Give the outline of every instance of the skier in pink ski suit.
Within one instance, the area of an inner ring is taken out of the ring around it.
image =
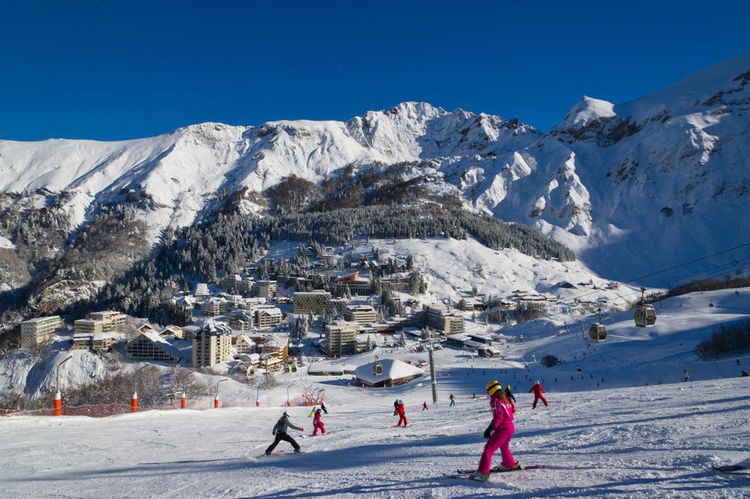
[[[311,436],[316,436],[319,429],[324,436],[325,432],[326,434],[324,425],[321,419],[321,409],[317,409],[313,421],[313,426],[314,430]]]
[[[489,427],[485,431],[485,436],[488,440],[484,448],[479,464],[478,472],[485,477],[489,476],[492,465],[493,454],[500,448],[502,459],[502,466],[509,469],[520,467],[518,462],[514,458],[510,450],[509,443],[515,429],[513,421],[514,414],[513,407],[506,397],[501,386],[497,381],[489,382],[486,388],[490,398],[490,405],[493,417]]]

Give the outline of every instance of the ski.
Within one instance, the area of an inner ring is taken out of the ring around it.
[[[282,450],[278,451],[274,451],[270,454],[268,454],[264,453],[256,457],[258,458],[262,458],[275,456],[282,455],[290,455],[301,454],[302,452],[303,451],[297,452],[289,452]]]
[[[542,465],[527,465],[519,468],[509,469],[503,469],[499,467],[494,467],[489,471],[492,473],[503,473],[520,471],[527,470],[539,469],[543,469],[545,467]],[[459,475],[467,475],[473,473],[477,469],[459,469],[455,471]]]

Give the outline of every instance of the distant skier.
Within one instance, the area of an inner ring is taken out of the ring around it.
[[[470,475],[472,479],[483,481],[489,478],[492,465],[492,459],[495,452],[500,448],[502,459],[502,468],[507,470],[520,468],[520,464],[515,460],[510,450],[509,443],[515,429],[513,421],[513,409],[502,388],[498,381],[492,381],[486,385],[486,390],[490,398],[489,404],[492,411],[492,421],[484,432],[484,436],[488,439],[483,451],[477,470]]]
[[[456,404],[455,399],[453,394],[451,393],[449,396],[449,398],[450,402],[449,407],[454,407]]]
[[[399,401],[397,398],[394,402],[394,412],[393,414],[394,416],[398,414]]]
[[[689,374],[687,369],[684,369],[681,380],[683,381],[681,382],[688,382],[689,380]]]
[[[548,402],[543,395],[544,390],[542,386],[538,380],[536,382],[529,391],[529,393],[533,392],[535,397],[533,402],[532,409],[535,409],[539,400],[541,400],[546,408],[548,406]]]
[[[319,429],[324,436],[326,432],[325,429],[324,424],[321,419],[321,409],[317,409],[313,421],[313,426],[314,430],[311,436],[316,436]]]
[[[422,411],[429,410],[426,400],[424,403],[423,401]]]
[[[399,416],[399,420],[397,424],[400,427],[403,421],[403,426],[405,427],[408,425],[406,416],[405,415],[405,408],[404,404],[402,400],[398,400],[397,403],[397,407],[396,411]]]
[[[743,370],[742,369],[740,376],[741,377],[746,377],[750,376],[747,371]]]
[[[301,432],[305,431],[302,427],[298,427],[292,424],[289,420],[289,416],[287,412],[284,412],[282,416],[274,426],[272,434],[275,435],[275,441],[266,449],[265,454],[269,456],[281,440],[289,442],[293,446],[295,454],[300,452],[300,447],[294,439],[287,433],[287,429],[290,427]]]

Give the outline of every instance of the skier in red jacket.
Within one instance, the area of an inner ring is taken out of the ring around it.
[[[408,423],[407,424],[407,419],[405,415],[405,409],[404,404],[402,400],[398,400],[397,411],[398,416],[399,414],[399,420],[397,426],[401,426],[401,425],[403,421],[403,426],[406,427]]]
[[[324,424],[321,420],[321,409],[317,409],[313,421],[313,426],[314,430],[311,436],[317,436],[318,430],[321,431],[324,436],[326,432],[325,429]]]
[[[542,386],[538,380],[536,382],[529,391],[529,393],[533,392],[535,397],[533,402],[532,409],[535,409],[539,400],[541,400],[546,408],[548,406],[548,402],[543,395],[544,390]]]

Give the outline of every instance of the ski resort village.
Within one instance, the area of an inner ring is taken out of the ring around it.
[[[480,7],[414,2],[395,4],[234,2],[125,4],[33,1],[6,5],[0,18],[0,39],[5,50],[0,91],[0,498],[347,498],[502,497],[537,498],[750,498],[750,52],[741,52],[750,6],[630,5],[611,14],[604,5],[486,2]]]

